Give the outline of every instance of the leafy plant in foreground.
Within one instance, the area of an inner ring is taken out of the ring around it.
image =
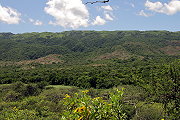
[[[75,93],[75,94],[72,98],[70,95],[66,94],[64,100],[64,104],[66,107],[62,115],[62,120],[76,119],[81,120],[109,120],[107,119],[116,120],[124,120],[126,117],[126,115],[123,111],[122,101],[123,91],[121,91],[117,89],[109,94],[109,100],[103,100],[102,97],[91,98],[87,93],[90,92],[87,90],[83,91],[80,93]]]

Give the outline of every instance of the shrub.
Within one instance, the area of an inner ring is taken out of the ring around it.
[[[3,98],[4,101],[10,102],[20,100],[22,97],[20,93],[13,91],[8,91],[8,92]]]
[[[11,86],[12,90],[16,92],[21,93],[24,91],[25,91],[26,87],[25,89],[25,84],[21,82],[15,82],[17,83],[13,83]]]
[[[39,119],[39,117],[35,115],[38,114],[33,110],[19,110],[18,108],[14,107],[11,109],[5,109],[5,110],[1,112],[0,117],[1,120],[35,120]]]
[[[102,97],[91,98],[87,93],[90,92],[87,90],[83,91],[80,93],[75,93],[74,97],[69,96],[71,95],[66,94],[63,102],[65,106],[65,109],[62,115],[62,120],[76,119],[83,120],[93,120],[97,119],[100,120],[111,119],[124,120],[126,117],[125,113],[123,113],[122,105],[122,101],[123,91],[119,91],[118,89],[115,91],[110,93],[108,102],[107,100],[103,100]]]
[[[37,83],[38,88],[43,89],[48,85],[49,85],[49,83],[45,81],[40,81],[42,82]]]
[[[29,84],[25,86],[25,90],[23,91],[22,92],[24,96],[31,96],[38,95],[39,94],[41,90],[39,89],[37,85],[33,84]]]
[[[60,120],[60,114],[47,111],[41,111],[42,113],[41,115],[35,110],[24,109],[20,109],[16,107],[11,107],[13,108],[3,109],[5,110],[1,111],[0,118],[2,120]]]
[[[140,103],[137,105],[136,114],[133,118],[133,120],[161,120],[163,118],[164,114],[164,112],[161,104],[156,103],[154,104],[150,104]]]
[[[52,88],[44,91],[44,93],[43,91],[41,95],[44,96],[45,96],[45,100],[47,100],[55,103],[59,103],[59,101],[63,100],[63,99],[66,93],[67,94],[72,95],[76,92],[79,92],[77,88],[75,87],[71,87],[73,88]]]
[[[30,83],[31,84],[27,84],[27,85],[21,82],[17,82],[11,85],[12,90],[16,92],[17,93],[21,94],[22,97],[32,96],[37,95],[41,92],[41,90],[38,85]]]

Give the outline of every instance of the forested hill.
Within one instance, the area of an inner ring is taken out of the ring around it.
[[[55,33],[46,32],[40,33],[28,33],[20,34],[4,33],[0,33],[0,61],[15,61],[28,60],[32,60],[47,56],[51,54],[57,54],[61,56],[64,61],[69,60],[75,60],[81,58],[81,60],[92,60],[92,61],[116,58],[121,59],[126,59],[134,57],[144,58],[146,56],[153,56],[180,57],[180,32],[158,31],[65,31],[67,32]]]
[[[140,120],[180,120],[179,107],[179,98],[180,94],[179,90],[180,82],[180,32],[156,31],[65,31],[67,32],[55,33],[46,32],[42,33],[26,33],[22,34],[0,33],[0,116],[0,120],[9,119],[34,119],[45,120],[76,119],[109,119]],[[113,116],[120,116],[116,118]],[[124,91],[119,91],[119,89]]]

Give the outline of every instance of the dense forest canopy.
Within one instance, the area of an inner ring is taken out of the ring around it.
[[[93,59],[100,59],[104,57],[110,57],[108,58],[117,57],[128,58],[131,56],[180,56],[180,32],[158,31],[98,31],[100,32],[94,31],[65,31],[67,32],[55,33],[46,32],[42,33],[28,33],[20,34],[4,33],[0,33],[0,60],[6,60],[10,61],[15,60],[15,61],[36,59],[42,57],[44,57],[50,54],[57,54],[61,55],[65,57],[68,56],[72,56],[79,57],[92,60]]]

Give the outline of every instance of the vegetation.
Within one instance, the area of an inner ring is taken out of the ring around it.
[[[0,33],[0,109],[0,120],[11,119],[9,120],[36,119],[41,120],[77,119],[81,120],[110,119],[114,120],[118,119],[147,120],[158,120],[162,119],[169,120],[180,120],[179,104],[180,102],[179,96],[180,76],[180,32],[156,31],[70,31],[59,33],[26,33],[22,34]]]
[[[67,32],[55,33],[50,33],[46,32],[42,33],[26,33],[22,34],[2,33],[0,35],[0,50],[1,48],[0,56],[0,60],[10,60],[10,61],[14,60],[18,61],[23,60],[30,60],[35,59],[46,56],[50,54],[59,54],[63,57],[59,57],[65,61],[63,62],[72,62],[73,59],[76,63],[80,57],[81,59],[80,63],[90,60],[108,59],[111,58],[127,59],[132,56],[179,56],[180,52],[179,44],[180,45],[179,38],[180,34],[179,32],[157,31],[104,31],[100,32],[92,31],[65,31]]]

